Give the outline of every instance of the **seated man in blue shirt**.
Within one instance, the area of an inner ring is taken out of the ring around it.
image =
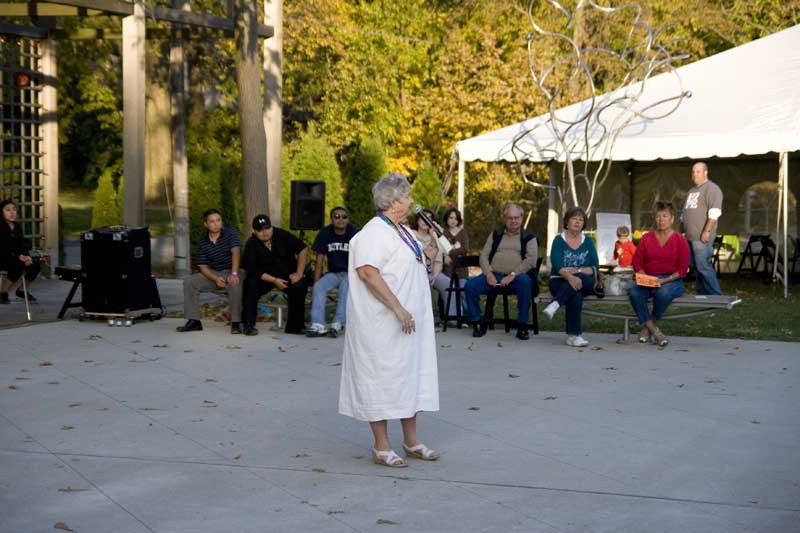
[[[239,279],[244,277],[244,272],[239,271],[241,246],[237,230],[231,227],[224,227],[220,212],[214,208],[203,212],[204,225],[208,231],[198,242],[196,263],[200,271],[184,279],[184,313],[187,320],[186,325],[175,328],[179,332],[199,331],[203,329],[200,319],[199,294],[221,289],[226,291],[230,307],[231,319],[231,334],[240,334],[242,287]]]
[[[305,334],[310,337],[317,337],[327,334],[332,337],[338,336],[346,322],[346,305],[348,285],[347,275],[349,254],[349,240],[359,231],[354,226],[348,223],[348,213],[344,207],[336,206],[330,212],[331,223],[319,232],[312,247],[316,254],[311,314],[311,324]],[[335,315],[328,329],[325,324],[325,306],[327,293],[338,287],[338,299]],[[328,272],[322,275],[323,264],[327,257]]]

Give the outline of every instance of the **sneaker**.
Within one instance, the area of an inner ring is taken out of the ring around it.
[[[9,297],[7,292],[0,292],[0,304],[10,304]]]
[[[254,336],[258,335],[258,330],[251,324],[246,323],[242,325],[242,333],[246,336]]]
[[[486,334],[488,328],[488,324],[482,319],[477,322],[473,323],[473,331],[472,336],[477,338],[482,337]]]
[[[180,326],[176,328],[176,332],[180,332],[203,331],[202,323],[198,320],[192,319],[188,319],[184,326]]]
[[[342,323],[334,322],[330,324],[330,329],[329,327],[328,335],[332,338],[336,338],[341,332],[343,328],[344,327],[340,324]]]
[[[328,329],[325,325],[318,323],[313,323],[309,326],[308,326],[305,332],[306,336],[311,337],[318,337],[326,335],[328,333]]]
[[[589,342],[581,336],[579,335],[577,336],[568,336],[566,340],[566,345],[574,347],[584,347],[589,345]]]
[[[557,311],[559,309],[560,305],[557,301],[553,301],[543,310],[543,314],[548,317],[546,318],[552,319]]]
[[[242,332],[241,326],[239,322],[232,322],[231,325],[231,334],[241,334]]]
[[[528,340],[529,338],[529,332],[527,327],[525,326],[520,326],[517,331],[516,336],[517,339],[524,340]]]
[[[25,299],[25,291],[21,289],[18,289],[15,293],[16,296],[21,299]],[[37,300],[28,290],[27,292],[27,300],[30,302],[36,302]]]

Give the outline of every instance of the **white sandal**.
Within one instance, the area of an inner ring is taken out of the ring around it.
[[[373,463],[392,468],[404,468],[408,466],[406,462],[392,450],[384,451],[373,449]]]
[[[404,444],[402,445],[407,457],[419,459],[427,461],[435,461],[439,459],[439,453],[429,448],[423,444],[419,444],[413,447],[409,447]]]

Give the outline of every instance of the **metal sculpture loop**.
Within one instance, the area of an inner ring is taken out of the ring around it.
[[[673,54],[670,50],[678,40],[665,40],[666,27],[655,30],[643,20],[641,6],[634,3],[613,7],[601,5],[593,0],[579,0],[572,13],[555,0],[542,0],[566,20],[564,30],[570,29],[579,10],[594,10],[606,16],[630,11],[634,15],[620,47],[590,45],[578,42],[563,31],[549,30],[538,22],[533,12],[538,0],[531,0],[528,7],[528,15],[533,31],[526,34],[530,74],[537,88],[547,99],[548,108],[547,119],[517,134],[512,143],[512,150],[523,178],[529,184],[540,185],[530,179],[521,164],[529,154],[523,146],[523,141],[530,141],[532,132],[541,127],[549,127],[555,142],[546,146],[535,145],[533,149],[539,156],[563,161],[569,196],[573,205],[583,205],[591,215],[597,192],[609,175],[615,143],[618,137],[634,121],[654,121],[673,114],[684,98],[692,95],[684,89],[674,63],[687,58],[689,54]],[[602,96],[597,96],[594,76],[588,60],[589,55],[601,57],[620,66],[623,73],[616,83],[608,83]],[[654,101],[642,102],[649,79],[658,74],[669,74],[675,77],[678,89],[670,96]],[[549,65],[538,65],[533,45],[537,39],[548,39],[567,49]],[[582,102],[559,110],[557,106],[568,84],[581,81],[587,96]],[[575,180],[583,180],[588,191],[588,197],[580,201]],[[557,74],[566,68],[568,72],[560,80]],[[590,161],[598,162],[596,169],[590,169]],[[578,171],[575,167],[578,162],[582,168]]]

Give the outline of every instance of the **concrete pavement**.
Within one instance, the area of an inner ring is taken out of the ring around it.
[[[474,341],[465,329],[438,333],[441,411],[418,417],[423,440],[443,453],[440,462],[411,461],[409,469],[396,470],[373,465],[369,458],[371,439],[368,426],[336,414],[342,339],[309,339],[266,330],[257,337],[230,336],[225,326],[207,323],[205,332],[176,335],[177,318],[121,328],[71,320],[0,331],[0,532],[50,532],[57,524],[79,532],[424,531],[792,532],[800,530],[800,363],[797,344],[674,337],[669,347],[617,345],[613,336],[588,334],[593,346],[579,351],[562,345],[562,335],[545,333],[525,342],[496,330]],[[399,423],[389,427],[396,450],[400,448]]]

